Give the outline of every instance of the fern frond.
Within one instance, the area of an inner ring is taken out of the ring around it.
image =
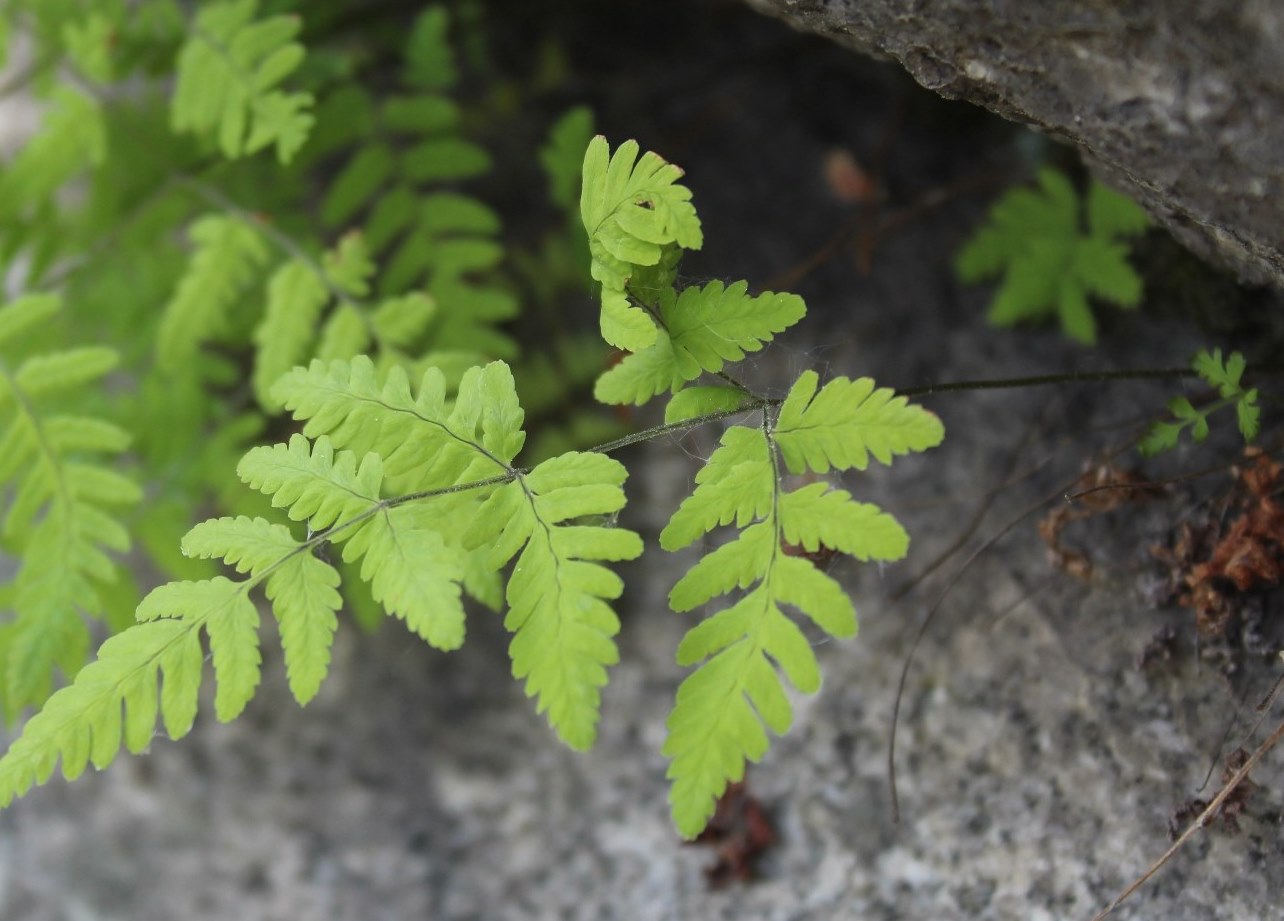
[[[1201,350],[1193,360],[1191,366],[1204,382],[1218,391],[1220,401],[1204,408],[1196,408],[1185,396],[1169,400],[1168,409],[1175,421],[1158,421],[1152,424],[1139,441],[1139,450],[1145,457],[1176,448],[1183,431],[1189,430],[1192,438],[1197,443],[1204,441],[1210,432],[1209,417],[1220,409],[1233,405],[1236,411],[1238,427],[1245,442],[1251,442],[1258,434],[1260,419],[1257,388],[1245,389],[1241,382],[1247,365],[1242,353],[1234,352],[1224,361],[1220,347],[1212,352]]]
[[[288,164],[308,136],[314,120],[309,111],[314,99],[307,93],[285,93],[277,88],[302,62],[306,52],[294,39],[302,24],[297,16],[273,16],[256,21],[257,0],[231,0],[205,6],[198,14],[177,61],[177,81],[171,105],[171,123],[174,131],[217,136],[219,147],[227,158],[236,158],[275,144],[279,163]]]
[[[705,286],[684,289],[680,295],[668,289],[657,301],[664,328],[657,330],[655,344],[628,356],[601,376],[594,391],[599,402],[641,405],[665,389],[676,393],[683,385],[705,373],[718,373],[726,363],[742,360],[746,353],[758,351],[778,333],[799,321],[806,314],[802,298],[792,294],[766,292],[755,297],[747,294],[747,283],[742,281],[728,287],[716,280]]]
[[[196,247],[185,274],[173,296],[164,309],[156,339],[156,364],[165,373],[174,373],[190,367],[200,346],[225,330],[227,314],[255,280],[261,267],[267,262],[270,252],[267,243],[259,232],[236,217],[213,214],[201,218],[192,225],[189,233]]]
[[[249,582],[233,582],[220,576],[205,581],[168,583],[153,590],[138,607],[137,618],[141,622],[170,618],[196,623],[203,627],[208,637],[216,682],[215,709],[218,720],[226,722],[238,716],[252,697],[260,681],[259,613],[248,595]]]
[[[592,277],[601,283],[601,331],[607,343],[635,353],[655,343],[658,329],[646,312],[630,304],[626,288],[637,267],[659,265],[666,245],[675,244],[685,249],[699,249],[704,239],[688,188],[678,183],[683,171],[650,151],[638,158],[639,146],[635,141],[626,141],[611,155],[606,139],[599,135],[590,142],[582,164],[581,217],[589,239]]]
[[[749,398],[742,390],[733,387],[715,386],[687,387],[673,397],[666,406],[664,420],[667,425],[710,414],[733,411],[744,406]]]
[[[774,500],[775,489],[770,445],[763,432],[742,426],[735,426],[725,430],[719,446],[696,476],[696,488],[692,495],[685,499],[660,534],[661,547],[671,551],[685,547],[715,527],[733,522],[740,528],[767,514]]]
[[[1141,232],[1149,225],[1145,213],[1130,201],[1093,180],[1083,207],[1068,177],[1053,169],[1040,170],[1038,190],[1021,188],[1011,190],[994,205],[985,223],[956,256],[955,269],[963,282],[975,283],[996,275],[1004,276],[988,312],[991,323],[1008,326],[1024,319],[1058,316],[1063,330],[1071,337],[1088,344],[1095,340],[1096,324],[1087,299],[1091,295],[1124,308],[1135,307],[1142,297],[1142,280],[1128,262],[1128,247],[1122,240]]]
[[[92,417],[57,412],[59,406],[80,396],[116,366],[116,354],[110,349],[95,347],[32,353],[28,338],[55,317],[62,305],[55,296],[28,296],[0,309],[0,485],[14,487],[3,521],[3,535],[22,562],[12,587],[14,618],[3,626],[5,656],[0,662],[0,698],[10,719],[28,705],[41,703],[48,695],[55,665],[70,677],[78,671],[88,654],[89,634],[82,615],[101,619],[105,614],[104,589],[118,578],[118,568],[108,554],[129,549],[129,534],[116,518],[114,508],[136,502],[142,494],[134,482],[106,465],[128,445],[129,435],[115,425]]]
[[[849,637],[856,632],[855,610],[840,585],[804,557],[786,554],[788,544],[815,551],[822,545],[862,560],[896,560],[907,552],[908,536],[896,520],[873,505],[854,501],[849,493],[817,482],[786,492],[780,481],[776,451],[793,471],[864,468],[871,453],[886,464],[895,455],[931,447],[943,437],[939,419],[867,381],[834,380],[817,394],[817,376],[809,371],[801,376],[780,408],[773,426],[766,417],[760,428],[732,427],[696,478],[697,485],[660,534],[661,546],[678,550],[720,525],[735,523],[741,534],[702,557],[673,587],[669,601],[674,610],[685,612],[725,594],[744,590],[744,596],[689,631],[678,648],[678,664],[700,666],[680,686],[663,751],[670,758],[671,804],[675,822],[682,835],[692,838],[704,828],[728,782],[741,779],[746,761],[759,760],[770,746],[766,728],[780,735],[792,725],[792,714],[780,672],[800,691],[813,694],[820,686],[819,667],[809,641],[783,608],[795,608],[832,637]]]
[[[514,677],[525,680],[526,694],[537,698],[537,711],[546,712],[551,726],[568,745],[579,750],[589,749],[595,740],[601,688],[607,681],[606,668],[619,660],[614,638],[620,623],[607,602],[620,596],[622,580],[600,562],[633,559],[643,552],[639,535],[621,528],[573,523],[589,516],[612,516],[626,504],[622,485],[628,473],[620,463],[602,455],[572,452],[549,460],[496,491],[481,508],[471,529],[470,545],[490,545],[489,564],[498,569],[515,555],[518,559],[507,588],[509,611],[504,626],[515,634],[510,647]]]
[[[550,199],[558,207],[570,210],[578,202],[583,159],[588,146],[593,137],[593,127],[594,119],[592,110],[584,106],[577,106],[564,113],[549,130],[547,141],[539,152],[539,161],[549,181]]]
[[[381,511],[362,526],[344,546],[344,560],[349,563],[362,559],[361,578],[369,583],[374,600],[381,603],[388,612],[403,620],[410,629],[431,645],[444,651],[456,649],[463,644],[465,613],[462,605],[461,584],[465,576],[465,562],[456,547],[448,546],[440,532],[448,526],[445,520],[433,520],[436,529],[416,526],[422,510],[399,507]]]
[[[379,501],[383,475],[381,458],[376,454],[366,454],[358,465],[355,454],[348,451],[336,452],[330,440],[323,436],[311,444],[305,436],[295,434],[289,443],[251,449],[237,468],[237,475],[249,486],[269,496],[274,506],[285,509],[293,521],[308,521],[310,530],[317,531],[350,524],[365,517]]]
[[[270,386],[283,374],[301,362],[308,354],[318,319],[330,300],[330,292],[324,281],[311,266],[300,260],[292,260],[276,270],[267,284],[267,303],[263,318],[253,336],[257,348],[253,381],[255,392],[261,406],[267,409],[276,409],[270,398]]]

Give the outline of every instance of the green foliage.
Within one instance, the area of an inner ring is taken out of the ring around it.
[[[660,267],[667,252],[674,253],[679,249],[699,249],[703,242],[700,222],[690,201],[691,192],[677,182],[683,171],[649,151],[638,158],[639,147],[635,141],[626,141],[611,155],[605,138],[598,136],[589,144],[582,170],[581,217],[589,239],[592,277],[601,283],[601,331],[606,342],[635,353],[654,344],[658,332],[649,314],[630,303],[630,281],[641,267]]]
[[[1126,308],[1138,306],[1142,296],[1142,281],[1128,261],[1127,238],[1141,233],[1149,224],[1145,215],[1133,202],[1093,180],[1084,205],[1068,179],[1055,169],[1040,170],[1038,189],[1018,188],[1010,190],[993,207],[985,223],[959,253],[954,263],[960,279],[971,284],[1002,275],[1002,281],[987,314],[993,324],[1005,327],[1023,320],[1057,316],[1066,335],[1091,345],[1096,339],[1096,323],[1088,303],[1089,296]]]
[[[688,838],[702,831],[727,783],[742,778],[746,760],[760,760],[770,745],[764,727],[780,735],[791,727],[792,713],[778,668],[798,691],[813,693],[820,687],[819,667],[806,636],[781,607],[796,608],[826,633],[837,638],[856,634],[855,610],[839,584],[805,557],[787,554],[789,544],[814,552],[822,545],[861,560],[896,560],[906,553],[909,538],[896,520],[873,505],[854,501],[849,493],[817,482],[786,492],[778,468],[780,458],[795,473],[866,468],[870,454],[886,465],[896,455],[929,449],[941,441],[944,430],[936,417],[866,380],[834,379],[817,393],[818,376],[809,370],[797,380],[774,420],[766,413],[759,428],[731,427],[696,479],[696,490],[683,502],[659,537],[665,550],[684,548],[712,529],[734,523],[741,534],[703,557],[673,588],[669,601],[675,610],[688,611],[726,593],[745,591],[736,601],[688,632],[678,650],[679,664],[701,666],[680,686],[663,752],[670,758],[671,802],[675,825]]]
[[[662,548],[682,549],[729,524],[736,533],[696,562],[671,590],[671,606],[683,612],[732,596],[682,641],[678,661],[695,669],[679,691],[667,739],[674,819],[685,836],[701,829],[719,793],[792,722],[785,686],[815,692],[820,669],[796,614],[833,637],[855,633],[855,609],[837,582],[800,554],[828,547],[862,561],[899,559],[909,538],[891,516],[812,475],[863,468],[940,442],[939,420],[867,379],[798,377],[784,401],[764,397],[731,371],[806,314],[795,294],[750,291],[746,282],[675,285],[682,251],[702,246],[701,226],[679,169],[628,140],[612,153],[585,109],[572,109],[554,124],[539,155],[553,205],[571,222],[519,255],[504,250],[500,217],[469,190],[491,163],[453,97],[459,78],[451,16],[431,6],[400,29],[343,34],[287,13],[297,2],[135,0],[0,0],[0,27],[11,13],[38,46],[36,91],[48,105],[42,130],[0,170],[0,262],[16,286],[64,293],[26,295],[0,311],[0,483],[5,487],[4,552],[22,560],[0,627],[0,692],[8,718],[39,706],[0,763],[0,806],[50,778],[146,749],[159,725],[175,739],[195,722],[206,659],[213,668],[215,718],[229,721],[245,711],[260,685],[262,614],[276,620],[291,693],[302,706],[318,694],[345,614],[368,626],[393,617],[432,647],[449,652],[464,643],[474,602],[503,613],[513,674],[558,736],[576,750],[592,746],[621,624],[613,605],[625,586],[611,564],[637,558],[643,539],[619,525],[628,471],[610,452],[671,428],[625,434],[632,407],[668,393],[665,420],[689,427],[749,413],[753,424],[732,426],[659,538]],[[171,580],[143,594],[115,558],[133,539]],[[576,333],[566,297],[600,287],[602,341]],[[118,629],[84,668],[91,618]],[[591,389],[611,408],[592,413],[574,404]],[[127,449],[148,495],[118,469]],[[521,280],[530,306],[516,328]],[[612,367],[608,345],[629,351]]]
[[[297,16],[274,16],[255,21],[258,0],[231,0],[203,7],[198,14],[177,60],[177,83],[172,100],[171,117],[174,130],[216,137],[222,153],[231,159],[275,145],[278,161],[287,165],[306,140],[315,120],[309,111],[314,99],[309,93],[287,93],[276,88],[303,62],[305,50],[293,40],[302,25]]]
[[[641,405],[663,391],[675,393],[704,372],[720,372],[726,363],[741,360],[747,352],[756,352],[776,334],[799,321],[806,312],[801,299],[795,295],[768,292],[756,297],[747,295],[747,283],[740,282],[727,287],[715,280],[702,288],[687,288],[679,294],[668,288],[657,299],[663,327],[655,331],[653,344],[626,357],[598,380],[594,395],[604,403]]]
[[[111,349],[96,346],[47,350],[37,345],[40,332],[56,319],[61,306],[55,295],[31,295],[0,308],[0,486],[13,489],[0,532],[6,551],[22,559],[10,593],[13,615],[0,623],[0,700],[9,719],[26,706],[41,703],[48,694],[55,664],[71,677],[80,669],[88,653],[90,636],[83,616],[100,619],[106,615],[105,593],[118,578],[118,567],[109,554],[129,549],[129,534],[118,518],[121,508],[139,500],[141,493],[135,482],[114,469],[115,458],[128,447],[129,435],[118,426],[83,412],[87,392],[115,367],[117,356]]]
[[[1192,367],[1202,380],[1218,392],[1220,399],[1205,408],[1196,408],[1186,397],[1176,397],[1167,404],[1174,421],[1156,421],[1141,439],[1139,449],[1143,455],[1152,455],[1176,448],[1182,432],[1189,429],[1192,438],[1196,443],[1204,441],[1209,433],[1208,418],[1220,409],[1234,405],[1240,432],[1246,442],[1251,442],[1258,434],[1260,423],[1257,388],[1245,390],[1241,381],[1247,363],[1241,353],[1234,351],[1224,363],[1220,348],[1211,353],[1202,349],[1192,361]]]

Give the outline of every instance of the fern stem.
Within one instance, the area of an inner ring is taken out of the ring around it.
[[[1073,372],[1025,377],[950,382],[900,389],[895,392],[901,396],[912,398],[957,391],[1007,389],[1075,383],[1098,383],[1128,380],[1166,380],[1198,377],[1197,372],[1189,368],[1161,368],[1094,372]]]

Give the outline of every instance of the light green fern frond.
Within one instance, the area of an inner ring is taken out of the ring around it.
[[[498,569],[516,554],[518,560],[508,583],[506,628],[515,634],[510,647],[514,676],[525,681],[526,694],[537,698],[538,712],[546,712],[551,726],[569,746],[581,750],[591,747],[595,739],[601,688],[607,682],[606,669],[619,659],[613,638],[620,628],[618,619],[607,602],[620,596],[624,583],[600,562],[634,559],[643,552],[639,535],[621,528],[578,522],[593,516],[612,516],[626,504],[622,485],[628,473],[620,463],[602,455],[572,452],[549,460],[494,493],[477,514],[469,543],[489,547],[489,564]]]
[[[61,410],[83,398],[86,388],[97,384],[116,365],[116,353],[98,346],[32,354],[31,337],[56,317],[61,305],[55,296],[28,296],[0,309],[0,484],[14,489],[3,521],[5,545],[23,561],[13,584],[13,619],[0,626],[6,655],[0,662],[0,698],[10,719],[26,706],[41,703],[48,694],[55,664],[70,676],[78,672],[88,653],[89,635],[82,616],[103,617],[104,589],[117,579],[118,570],[108,553],[127,551],[130,541],[114,510],[137,501],[142,494],[134,482],[109,466],[130,441],[127,433],[107,421]]]
[[[211,213],[192,224],[189,234],[195,245],[195,251],[174,295],[164,308],[156,340],[157,367],[168,374],[189,370],[200,346],[224,331],[229,311],[248,291],[271,254],[268,244],[258,230],[236,217]]]
[[[302,46],[293,40],[302,26],[297,16],[273,16],[256,21],[257,0],[233,0],[204,6],[197,14],[177,62],[177,81],[171,104],[171,121],[174,131],[216,136],[223,154],[232,159],[275,145],[279,162],[287,165],[306,140],[314,121],[310,111],[314,98],[308,93],[286,93],[278,88],[282,81],[297,69],[306,55]]]
[[[599,135],[591,141],[583,161],[580,213],[589,238],[592,276],[601,283],[602,314],[601,321],[602,338],[618,348],[636,352],[651,346],[657,339],[656,325],[644,310],[630,304],[627,287],[636,269],[660,264],[668,247],[699,249],[703,241],[700,222],[691,203],[691,191],[679,183],[683,171],[650,151],[638,158],[639,144],[630,140],[620,145],[612,156],[605,138]]]
[[[800,691],[813,694],[820,686],[820,670],[808,639],[783,609],[796,608],[830,636],[847,638],[856,632],[855,610],[840,585],[806,558],[786,552],[790,545],[812,552],[824,546],[862,560],[896,560],[906,553],[909,538],[896,520],[872,504],[855,502],[849,493],[816,482],[788,492],[781,483],[777,451],[793,471],[864,468],[870,454],[887,463],[895,455],[938,444],[944,432],[935,417],[867,381],[834,380],[816,395],[817,375],[808,371],[795,384],[773,423],[767,417],[760,428],[731,427],[696,479],[696,489],[681,505],[659,537],[669,551],[686,546],[717,526],[735,523],[741,534],[704,556],[672,588],[669,604],[677,611],[688,611],[726,593],[745,591],[739,599],[688,632],[678,650],[679,664],[700,666],[679,688],[663,753],[670,757],[671,803],[674,820],[683,836],[693,837],[704,828],[728,782],[741,779],[746,761],[758,761],[770,747],[766,728],[780,735],[791,727],[792,713],[779,671]]]
[[[716,280],[703,287],[690,287],[678,294],[669,289],[657,301],[663,326],[657,330],[655,344],[629,355],[600,377],[594,391],[599,402],[640,405],[663,391],[677,392],[683,385],[705,373],[718,373],[726,363],[742,360],[745,354],[758,351],[778,333],[799,321],[805,314],[805,305],[798,295],[768,292],[755,296],[748,295],[746,281],[728,286]]]

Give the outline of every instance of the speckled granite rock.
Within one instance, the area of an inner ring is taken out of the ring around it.
[[[1284,84],[1284,7],[1268,0],[1172,0],[1162,3],[994,0],[748,0],[752,5],[853,48],[898,60],[919,83],[949,98],[965,99],[1079,145],[1110,182],[1141,202],[1184,242],[1237,268],[1245,278],[1284,285]]]
[[[885,763],[894,687],[915,626],[961,558],[896,607],[886,597],[951,543],[991,491],[1017,474],[1031,474],[996,494],[975,540],[986,539],[1065,480],[1120,431],[1098,427],[1138,419],[1162,403],[1167,387],[1123,385],[945,395],[928,402],[946,420],[948,441],[936,454],[848,480],[852,489],[903,516],[915,537],[911,559],[888,569],[835,567],[854,592],[863,622],[858,639],[819,647],[826,684],[818,698],[798,700],[796,728],[750,776],[782,832],[758,883],[710,893],[702,875],[710,854],[678,843],[666,818],[662,724],[681,673],[672,656],[688,617],[670,613],[663,598],[687,560],[655,552],[626,570],[622,658],[605,696],[602,740],[592,753],[577,756],[557,743],[506,672],[505,639],[493,616],[477,614],[465,649],[446,657],[409,641],[396,623],[374,638],[341,631],[331,678],[306,711],[291,703],[270,638],[265,684],[243,719],[223,727],[204,714],[192,736],[68,785],[55,781],[0,815],[0,918],[4,921],[611,921],[1085,921],[1167,844],[1168,817],[1197,790],[1237,702],[1211,667],[1196,668],[1188,646],[1172,662],[1139,672],[1132,660],[1160,624],[1184,619],[1150,609],[1138,587],[1148,545],[1190,509],[1181,502],[1136,506],[1080,526],[1068,538],[1092,549],[1102,565],[1091,585],[1052,570],[1028,520],[983,557],[959,582],[919,651],[906,689],[898,760],[904,821],[890,823]],[[865,159],[900,121],[884,178],[892,210],[991,163],[997,129],[970,121],[945,144],[939,103],[878,68],[724,4],[711,23],[678,21],[672,35],[724,34],[727,51],[683,70],[659,65],[647,80],[597,79],[604,130],[614,139],[634,134],[684,165],[706,224],[708,246],[689,272],[749,277],[759,286],[804,262],[852,217],[820,180],[824,152],[841,143]],[[957,290],[947,257],[987,203],[966,196],[884,235],[866,274],[846,246],[798,280],[813,315],[746,372],[762,387],[779,387],[801,367],[872,376],[893,385],[1049,371],[1180,363],[1206,337],[1180,322],[1148,314],[1109,319],[1102,348],[1088,353],[1047,332],[994,333],[980,325],[984,293]],[[1254,776],[1261,785],[1236,836],[1206,833],[1118,915],[1119,921],[1264,921],[1282,916],[1284,771],[1277,751]],[[709,431],[631,455],[633,522],[652,537],[717,436]],[[646,60],[675,60],[643,45],[613,52],[611,67],[637,75]],[[797,104],[828,93],[853,101],[859,117],[833,122],[835,107]],[[1183,455],[1175,469],[1200,468],[1217,455]]]

